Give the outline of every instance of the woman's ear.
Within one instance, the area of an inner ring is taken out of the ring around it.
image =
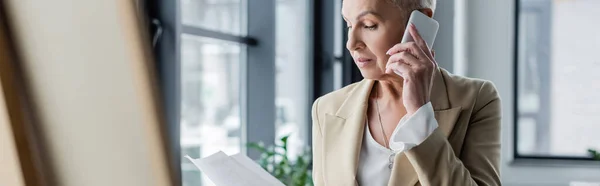
[[[419,9],[419,11],[431,18],[433,18],[433,10],[429,8],[425,8],[423,9]]]

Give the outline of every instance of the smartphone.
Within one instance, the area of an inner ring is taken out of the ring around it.
[[[414,41],[414,40],[410,33],[408,29],[411,23],[414,24],[418,32],[427,44],[430,50],[433,46],[439,27],[439,23],[435,20],[429,17],[418,10],[414,10],[411,14],[402,39],[401,43],[404,43]]]

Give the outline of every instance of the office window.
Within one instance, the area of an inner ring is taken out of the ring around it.
[[[240,0],[181,0],[179,16],[181,31],[179,38],[181,59],[180,64],[180,144],[182,156],[205,157],[221,150],[228,154],[245,153],[254,158],[259,156],[245,148],[247,142],[263,142],[267,145],[271,145],[282,136],[288,135],[289,153],[292,159],[308,147],[310,119],[310,93],[309,68],[311,64],[308,47],[310,39],[309,33],[308,14],[309,1],[299,0],[256,1]],[[184,186],[201,186],[214,185],[190,162],[183,158],[181,162],[182,180]]]
[[[243,35],[242,22],[245,17],[243,14],[245,0],[181,0],[181,20],[182,24],[191,26],[198,27],[229,34],[238,35]]]
[[[597,56],[597,51],[600,47],[600,24],[594,24],[600,17],[597,12],[600,7],[600,1],[592,0],[574,0],[570,1],[546,0],[517,0],[518,5],[516,73],[517,77],[515,126],[516,158],[591,159],[587,151],[591,148],[600,149],[600,113],[600,85],[597,81],[600,77],[600,61]]]
[[[275,100],[276,106],[276,133],[275,137],[279,139],[284,136],[289,135],[288,141],[289,145],[289,153],[293,160],[297,155],[308,147],[308,139],[311,135],[308,131],[308,127],[311,123],[310,116],[310,112],[311,101],[309,101],[309,64],[311,63],[308,50],[309,33],[310,25],[308,24],[308,1],[304,0],[276,0],[276,7],[276,96]]]
[[[181,40],[182,44],[181,79],[181,102],[181,146],[183,154],[187,154],[196,157],[205,157],[221,150],[227,153],[232,154],[240,152],[241,143],[240,124],[240,75],[239,71],[240,63],[240,44],[227,42],[184,34]],[[197,180],[199,176],[197,168],[184,159],[182,169],[185,179]],[[207,183],[203,177],[203,185]]]
[[[243,36],[242,24],[245,18],[242,13],[244,0],[181,0],[181,22],[184,26],[192,29],[184,29],[180,37],[181,47],[180,76],[181,98],[180,140],[182,156],[187,155],[194,157],[205,157],[221,150],[229,154],[240,153],[243,146],[242,134],[241,97],[241,73],[245,57],[243,51],[246,47],[244,43],[224,40],[220,38],[212,38],[215,34],[202,34],[208,32],[231,36]],[[200,186],[213,185],[211,181],[206,177],[189,161],[182,159],[182,181],[184,186]]]

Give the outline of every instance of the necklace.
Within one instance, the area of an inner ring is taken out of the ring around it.
[[[376,100],[375,98],[376,105],[376,109],[378,116],[378,120],[380,125],[381,133],[383,134],[384,138],[384,144],[386,148],[389,148],[389,143],[387,139],[387,135],[386,134],[382,123],[381,116],[379,109],[378,98],[378,93],[376,90]]]
[[[388,148],[389,150],[389,142],[382,123],[381,116],[379,109],[378,99],[378,93],[376,90],[376,96],[375,100],[376,104],[376,112],[377,110],[379,125],[380,123],[381,133],[382,133],[384,138],[384,142],[385,148]],[[391,169],[393,168],[394,160],[394,159],[396,153],[392,151],[392,152],[388,158],[389,163],[388,164],[388,168]]]

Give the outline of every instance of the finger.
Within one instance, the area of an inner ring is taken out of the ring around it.
[[[437,62],[434,60],[432,60],[432,61],[434,68],[437,68]],[[432,49],[431,51],[432,57],[436,58],[435,57],[435,50]]]
[[[402,52],[397,53],[390,56],[390,57],[393,61],[397,61],[405,56],[409,55],[411,56],[405,57],[410,60],[405,62],[409,63],[409,65],[424,66],[430,66],[433,60],[429,59],[421,49],[413,42],[410,42],[406,43],[397,45],[396,49],[398,49],[402,51]],[[403,48],[406,47],[408,48]]]
[[[407,51],[409,52],[419,59],[429,59],[423,50],[419,48],[417,44],[414,42],[409,42],[405,43],[400,43],[395,45],[386,52],[386,54],[390,55],[394,55],[398,53]]]
[[[401,62],[390,62],[386,67],[386,73],[392,73],[392,72],[404,78],[407,78],[410,73],[411,75],[412,71],[411,66],[405,63]]]
[[[417,44],[421,50],[425,51],[426,55],[430,58],[428,59],[433,59],[433,57],[429,51],[430,51],[428,46],[420,34],[419,34],[415,25],[411,23],[409,27],[409,31],[414,40]]]
[[[406,42],[408,43],[400,43],[396,44],[386,51],[387,56],[388,55],[391,55],[405,51],[409,50],[410,49],[409,44],[411,42]]]
[[[402,62],[408,64],[408,65],[416,67],[424,65],[423,62],[419,61],[415,56],[408,52],[401,52],[391,56],[388,60],[390,62]]]

